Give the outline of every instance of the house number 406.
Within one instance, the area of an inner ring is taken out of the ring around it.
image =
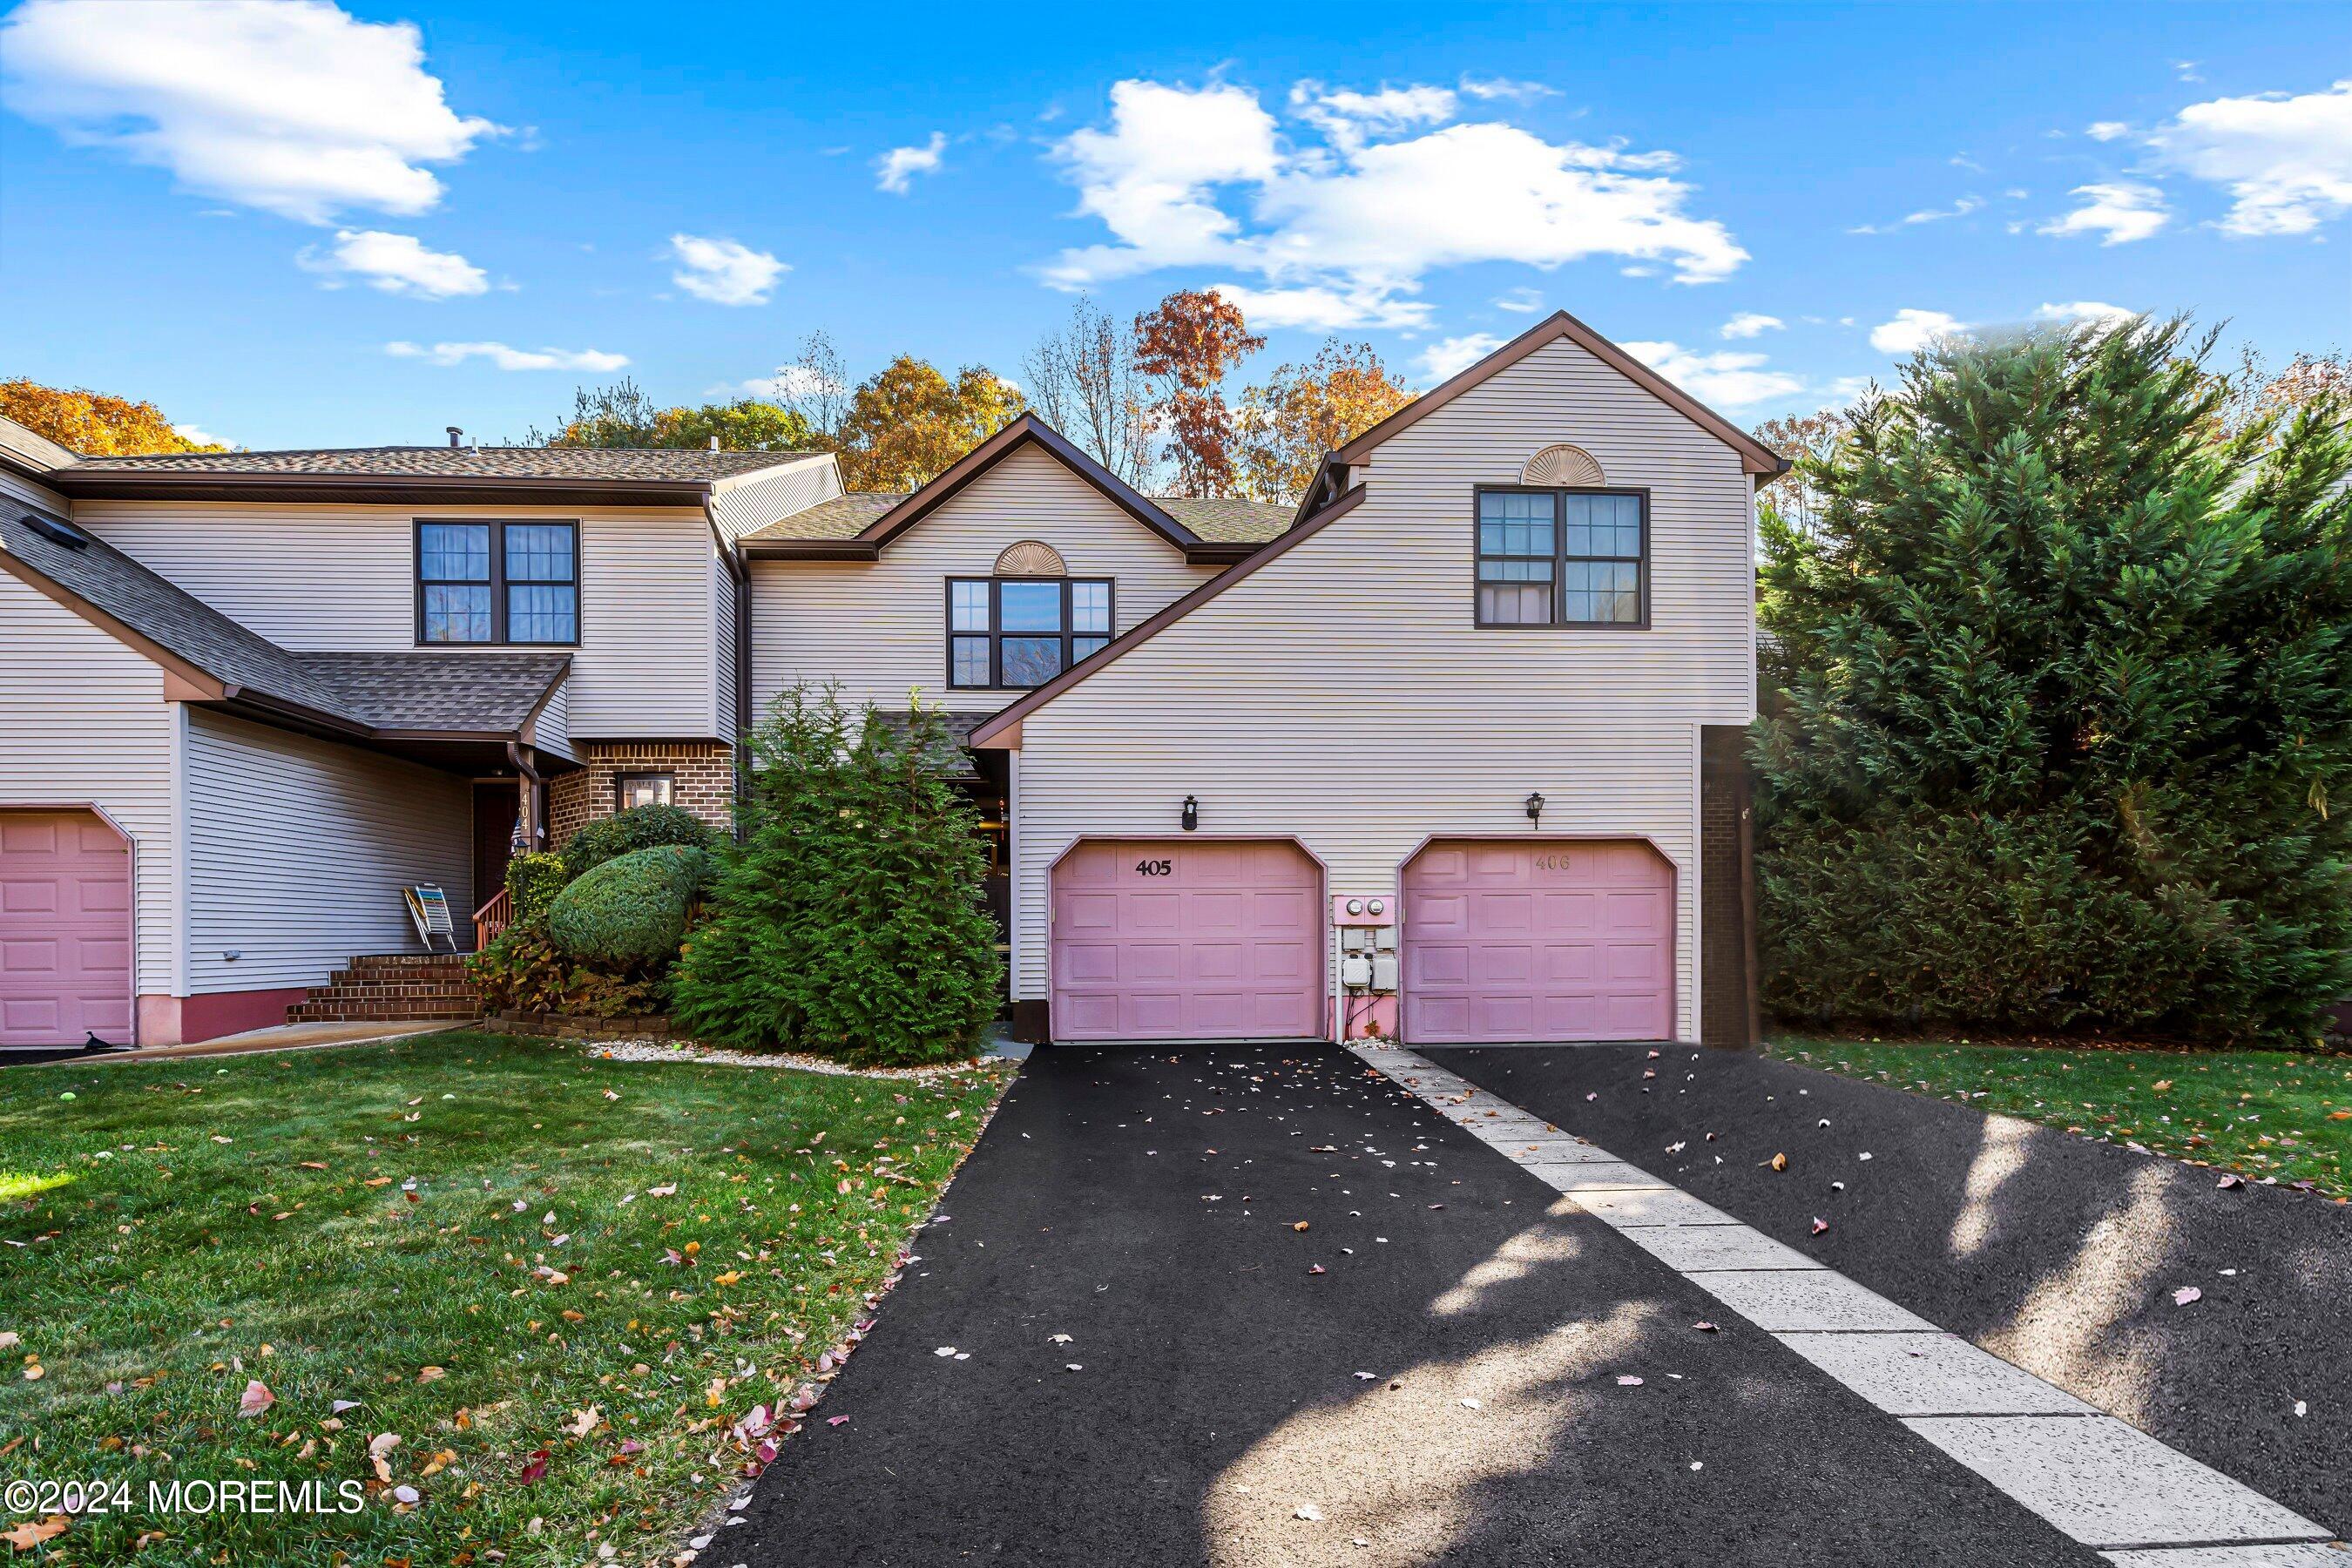
[[[1166,858],[1139,860],[1136,866],[1137,873],[1146,877],[1164,877],[1172,874],[1172,860]]]

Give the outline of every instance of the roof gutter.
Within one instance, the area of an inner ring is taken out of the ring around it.
[[[853,539],[831,540],[768,540],[746,539],[739,542],[738,549],[745,558],[754,560],[804,560],[843,562],[871,562],[878,559],[879,544],[874,542]]]
[[[114,470],[94,472],[70,468],[55,470],[41,479],[48,488],[76,499],[143,500],[148,499],[261,500],[378,500],[398,503],[488,504],[526,500],[538,504],[573,505],[622,504],[703,505],[713,489],[710,480],[572,479],[549,477],[340,475],[308,473],[237,474],[216,472],[137,473]]]

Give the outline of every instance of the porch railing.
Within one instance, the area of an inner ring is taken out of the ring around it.
[[[477,939],[477,952],[482,951],[511,924],[511,908],[508,890],[501,889],[492,899],[475,912],[473,918]]]

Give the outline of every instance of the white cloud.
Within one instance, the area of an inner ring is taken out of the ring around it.
[[[2126,122],[2114,121],[2094,121],[2085,128],[2085,134],[2101,142],[2116,141],[2128,134],[2131,127]]]
[[[1431,384],[1444,382],[1501,347],[1505,340],[1492,333],[1472,333],[1442,340],[1429,346],[1419,358],[1418,368],[1424,380]]]
[[[2352,209],[2352,79],[2345,79],[2326,90],[2294,96],[2271,94],[2220,99],[2190,106],[2147,139],[2169,166],[2229,189],[2234,204],[2220,226],[2227,232],[2243,236],[2303,234]]]
[[[1538,291],[1533,288],[1520,287],[1507,291],[1490,301],[1495,308],[1513,313],[1532,313],[1540,310],[1542,301]]]
[[[1353,147],[1370,135],[1393,134],[1424,124],[1441,124],[1454,119],[1458,100],[1453,89],[1420,85],[1398,89],[1384,87],[1373,94],[1346,89],[1327,91],[1319,81],[1303,80],[1293,86],[1289,100],[1297,117],[1324,133],[1335,146]]]
[[[1902,226],[1923,225],[1964,216],[1979,209],[1984,205],[1981,198],[1974,195],[1965,195],[1958,198],[1950,209],[1917,209],[1889,224],[1864,224],[1850,228],[1847,232],[1859,235],[1885,234]]]
[[[607,372],[622,369],[631,363],[626,355],[590,350],[567,351],[550,348],[534,351],[520,350],[497,342],[438,342],[428,347],[409,342],[388,342],[383,352],[394,357],[423,360],[439,366],[454,366],[474,358],[485,359],[501,371],[567,370]]]
[[[420,32],[412,23],[363,23],[324,0],[179,0],[165,5],[133,0],[28,0],[0,26],[8,106],[77,144],[101,147],[170,171],[184,189],[321,225],[347,207],[414,215],[436,205],[443,187],[425,164],[454,163],[499,128],[486,119],[459,116],[446,105],[442,82],[425,70]]]
[[[225,446],[228,444],[222,438],[214,435],[192,423],[181,423],[172,426],[174,434],[192,444],[199,446]]]
[[[2088,322],[2110,329],[2131,320],[2138,313],[2126,308],[2098,300],[2077,300],[2065,302],[2044,302],[2033,312],[2035,320],[2065,322]]]
[[[934,173],[941,167],[947,139],[943,132],[934,132],[924,145],[892,148],[876,161],[877,189],[891,194],[907,195],[915,174]]]
[[[671,248],[681,269],[673,274],[673,282],[688,293],[711,303],[730,306],[766,304],[780,276],[790,268],[771,253],[755,250],[730,239],[695,237],[681,233],[671,236]]]
[[[1703,403],[1724,406],[1742,406],[1793,395],[1803,389],[1802,378],[1788,373],[1766,369],[1767,356],[1759,353],[1686,350],[1671,342],[1628,342],[1620,346]]]
[[[1055,148],[1080,192],[1079,211],[1108,226],[1114,241],[1066,251],[1044,271],[1048,281],[1072,289],[1173,267],[1213,267],[1257,277],[1276,296],[1309,289],[1358,304],[1346,326],[1425,313],[1408,299],[1432,269],[1510,260],[1547,269],[1591,256],[1630,258],[1666,263],[1681,283],[1720,280],[1748,258],[1722,224],[1685,212],[1691,187],[1666,175],[1674,154],[1570,142],[1555,144],[1503,122],[1461,123],[1393,136],[1394,122],[1349,118],[1345,132],[1303,146],[1289,144],[1254,91],[1225,82],[1195,89],[1133,79],[1114,86],[1109,126],[1079,130]]]
[[[1882,353],[1898,355],[1910,355],[1937,339],[1962,333],[1968,325],[1946,312],[1911,308],[1899,309],[1893,319],[1872,329],[1868,337],[1872,346]]]
[[[2102,245],[2112,246],[2145,239],[2161,230],[2170,219],[2161,191],[2153,185],[2119,180],[2076,186],[2070,194],[2083,200],[2074,211],[2039,225],[2038,233],[2061,237],[2094,233],[2103,235]]]
[[[1530,101],[1540,98],[1556,95],[1557,89],[1540,83],[1498,77],[1483,79],[1466,73],[1458,80],[1461,92],[1485,101],[1502,100]]]
[[[1213,289],[1243,311],[1245,320],[1255,329],[1301,328],[1328,331],[1362,327],[1410,331],[1430,325],[1431,309],[1427,303],[1377,287],[1328,287],[1314,285],[1259,289],[1227,281],[1213,285]]]
[[[458,254],[430,250],[414,237],[378,230],[338,230],[331,246],[307,247],[296,257],[298,266],[329,279],[328,287],[339,287],[345,277],[355,277],[383,291],[427,300],[484,294],[489,289],[486,273]]]
[[[1720,329],[1720,335],[1727,339],[1752,339],[1765,331],[1784,329],[1786,323],[1780,318],[1758,312],[1738,312],[1728,319]]]

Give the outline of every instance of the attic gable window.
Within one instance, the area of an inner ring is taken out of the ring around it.
[[[1028,577],[948,579],[948,672],[950,687],[967,689],[1026,689],[1040,685],[1108,643],[1112,627],[1112,580]]]
[[[1476,494],[1475,624],[1481,627],[1645,627],[1648,624],[1647,561],[1649,535],[1648,492],[1643,489],[1484,487]]]
[[[485,644],[572,646],[578,644],[578,530],[572,521],[420,521],[415,524],[416,637],[420,645]]]

